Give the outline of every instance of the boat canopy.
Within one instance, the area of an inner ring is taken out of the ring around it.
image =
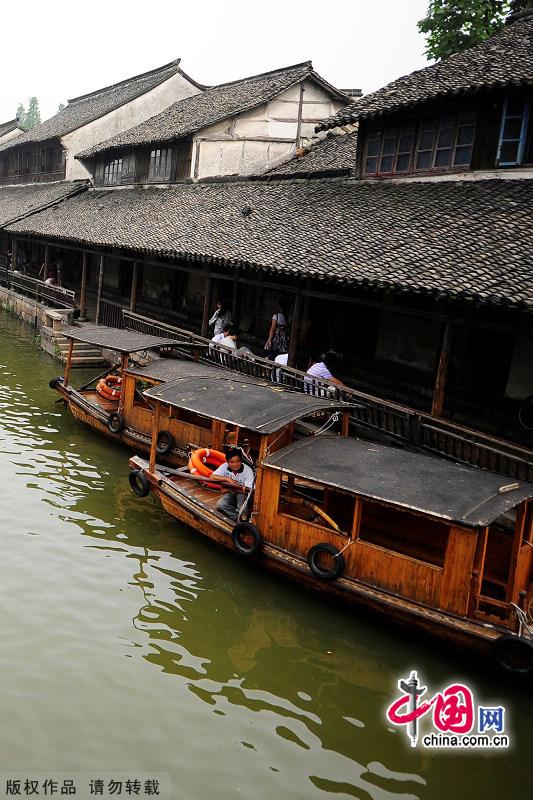
[[[185,377],[209,377],[222,375],[222,368],[215,365],[207,365],[191,361],[172,358],[163,358],[159,359],[154,359],[144,366],[130,365],[127,370],[127,373],[143,379],[154,380],[162,383],[171,381]]]
[[[289,423],[316,412],[349,411],[358,405],[311,396],[301,392],[292,391],[280,385],[254,380],[247,380],[245,376],[232,377],[221,372],[209,377],[186,377],[148,389],[144,394],[147,398],[160,401],[172,407],[185,409],[204,416],[266,435],[279,430]]]
[[[267,457],[263,463],[267,466],[333,488],[344,490],[372,499],[414,511],[428,514],[470,527],[488,526],[504,513],[523,501],[533,497],[533,483],[518,481],[493,473],[440,458],[353,438],[325,435],[300,440]]]
[[[124,354],[161,347],[175,346],[179,344],[175,339],[169,339],[111,327],[101,326],[84,326],[82,327],[70,327],[62,331],[67,338],[120,352]]]

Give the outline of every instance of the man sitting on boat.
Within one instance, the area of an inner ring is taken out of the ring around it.
[[[232,519],[237,520],[241,509],[246,499],[246,494],[252,491],[255,477],[253,471],[247,464],[243,463],[240,448],[231,448],[226,455],[226,463],[217,468],[209,478],[210,482],[220,482],[225,492],[216,505],[217,511]]]

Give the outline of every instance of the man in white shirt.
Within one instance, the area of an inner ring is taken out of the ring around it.
[[[215,508],[222,514],[234,520],[238,519],[240,510],[246,499],[246,494],[252,490],[254,485],[254,472],[250,467],[242,462],[241,451],[236,448],[231,448],[226,455],[226,463],[217,468],[210,477],[210,482],[220,482],[226,491],[217,503]]]
[[[211,341],[214,343],[221,343],[224,338],[228,337],[229,332],[232,326],[228,323],[226,323],[222,333],[217,334],[212,337]]]

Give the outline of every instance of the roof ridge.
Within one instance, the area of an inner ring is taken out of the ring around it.
[[[98,95],[116,88],[130,83],[141,78],[147,77],[175,66],[177,72],[182,58],[178,58],[157,68],[132,76],[123,80],[99,89],[67,100],[69,105]]]
[[[243,77],[235,80],[211,86],[208,88],[211,90],[233,85],[245,81],[268,76],[276,73],[285,72],[298,67],[307,67],[309,71],[313,71],[312,60],[308,60],[299,63],[248,76]]]

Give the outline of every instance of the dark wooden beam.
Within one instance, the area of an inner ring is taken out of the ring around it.
[[[445,395],[449,365],[452,343],[452,322],[451,320],[446,323],[444,329],[436,377],[431,410],[431,415],[437,417],[441,417],[444,409]]]
[[[206,283],[204,300],[203,315],[202,320],[201,335],[205,337],[208,335],[209,329],[209,323],[211,303],[211,299],[212,279],[210,274],[207,274],[206,279]]]
[[[99,325],[100,313],[100,308],[102,293],[103,286],[104,266],[104,261],[105,257],[103,253],[100,256],[99,274],[98,287],[97,297],[96,318],[96,324]]]
[[[88,252],[83,250],[82,257],[82,272],[81,276],[80,299],[80,312],[79,321],[85,321],[86,317],[86,292],[87,282],[88,260]]]
[[[296,295],[292,315],[290,334],[288,356],[288,366],[294,366],[296,359],[300,338],[302,312],[304,303],[301,290],[299,290]]]

